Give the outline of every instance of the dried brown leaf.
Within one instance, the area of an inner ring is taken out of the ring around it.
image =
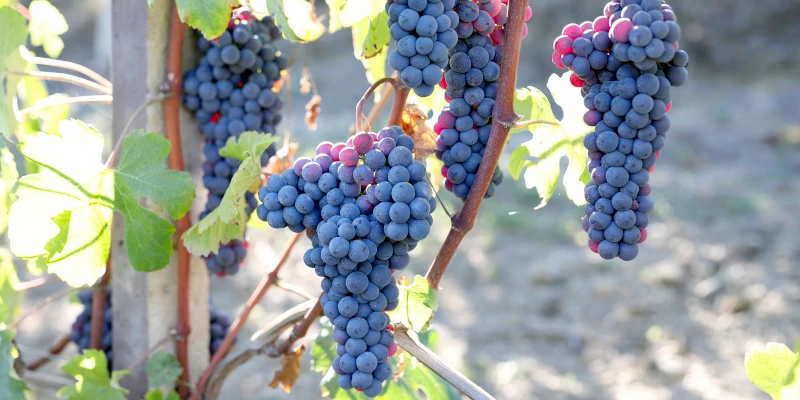
[[[299,147],[297,143],[293,143],[286,144],[276,151],[276,155],[271,157],[265,171],[270,174],[280,174],[285,170],[293,166],[294,160],[294,156]]]
[[[416,105],[410,104],[405,107],[401,119],[401,126],[406,134],[413,138],[415,145],[415,159],[421,161],[428,155],[434,153],[436,149],[436,133],[424,123],[427,119],[427,113]]]
[[[317,129],[317,122],[321,109],[320,105],[322,98],[318,95],[314,95],[306,105],[305,108],[306,112],[305,117],[305,122],[308,128],[312,131]]]
[[[304,343],[297,347],[297,348],[290,352],[281,356],[281,369],[275,372],[273,379],[269,384],[270,387],[275,388],[281,387],[286,393],[290,393],[293,386],[297,380],[300,374],[300,366],[301,356],[306,347]]]
[[[301,74],[300,84],[300,88],[299,90],[301,94],[308,94],[311,92],[313,85],[313,79],[309,70],[307,67],[304,67]]]
[[[290,75],[288,70],[283,70],[280,74],[280,78],[276,81],[275,82],[273,86],[273,91],[277,93],[281,91],[283,86],[286,82]]]

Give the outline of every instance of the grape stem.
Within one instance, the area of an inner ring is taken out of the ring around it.
[[[394,338],[398,345],[400,347],[434,372],[446,381],[469,398],[475,400],[495,400],[492,396],[482,388],[467,378],[461,373],[445,363],[441,358],[429,349],[408,335],[406,328],[401,325],[396,327]]]
[[[356,109],[356,132],[362,132],[363,128],[362,123],[364,116],[363,112],[365,104],[374,91],[384,83],[388,83],[396,87],[400,84],[397,79],[392,77],[383,77],[372,84],[366,91],[362,97],[357,104]]]
[[[177,320],[175,336],[175,350],[176,356],[182,368],[182,373],[178,380],[180,382],[190,382],[189,371],[189,343],[188,338],[191,332],[190,311],[190,283],[191,257],[182,240],[177,240],[176,246],[177,256],[177,294],[176,298]],[[183,60],[183,49],[185,26],[181,21],[177,6],[173,4],[171,14],[168,44],[167,75],[167,81],[170,94],[180,93],[182,88]],[[170,170],[185,171],[181,138],[180,115],[180,96],[166,96],[164,107],[165,131],[171,146],[169,157]],[[192,226],[188,213],[176,221],[176,237],[180,238]],[[181,398],[186,398],[190,390],[190,385],[180,384],[177,388]],[[120,145],[127,132],[128,126],[117,144]]]
[[[410,89],[402,85],[396,85],[396,91],[391,111],[387,125],[389,126],[398,125],[400,124],[407,100],[410,93]]]
[[[267,351],[267,355],[271,357],[279,357],[289,351],[296,341],[304,337],[312,324],[316,321],[318,317],[322,315],[322,306],[321,301],[323,293],[319,298],[312,308],[306,313],[304,319],[294,327],[288,338],[278,346]]]
[[[13,290],[17,292],[25,291],[39,287],[49,283],[54,282],[61,281],[58,277],[54,275],[49,275],[51,276],[37,278],[32,280],[18,283],[13,286]]]
[[[38,78],[44,80],[59,81],[69,83],[89,89],[105,95],[111,95],[113,90],[109,87],[106,87],[95,82],[69,74],[38,71],[32,71],[28,72],[13,70],[9,70],[8,72],[15,75]]]
[[[48,58],[31,56],[26,53],[22,55],[28,63],[49,66],[75,71],[80,73],[90,78],[99,84],[111,90],[113,87],[111,82],[98,73],[83,65],[67,61],[59,60]]]
[[[427,273],[426,277],[435,290],[439,290],[439,283],[456,250],[467,233],[472,229],[482,201],[498,163],[511,127],[516,124],[518,117],[513,108],[513,104],[526,8],[529,0],[510,0],[508,4],[509,14],[505,32],[505,40],[496,100],[493,112],[493,121],[490,137],[473,185],[461,211],[452,218],[452,227]]]
[[[109,169],[112,167],[118,157],[125,138],[129,132],[138,115],[146,109],[151,104],[162,101],[176,94],[174,91],[170,93],[164,93],[148,100],[137,108],[126,123],[122,133],[116,143],[115,146],[105,164],[105,168]]]
[[[315,299],[314,297],[299,287],[279,279],[274,282],[275,286],[282,289],[295,294],[309,300]]]
[[[23,320],[32,315],[40,311],[46,306],[54,301],[63,297],[67,296],[73,292],[81,289],[80,287],[76,288],[72,287],[67,288],[50,296],[33,306],[30,310],[23,314],[18,317],[15,321],[8,325],[8,330],[15,330]]]
[[[278,274],[288,259],[294,246],[305,233],[301,232],[294,235],[287,244],[276,264],[270,272],[264,276],[259,284],[249,298],[241,312],[233,322],[228,332],[196,384],[195,391],[191,394],[190,400],[198,400],[203,396],[208,382],[216,367],[228,351],[237,335],[243,327],[249,315],[255,306],[259,303],[270,287],[274,286],[274,282],[278,279]]]
[[[31,19],[31,15],[29,9],[24,6],[24,5],[17,3],[16,8],[17,12],[21,14],[26,20],[30,21]]]
[[[94,103],[111,104],[113,99],[111,95],[93,95],[91,96],[79,96],[47,101],[47,100],[38,101],[35,105],[21,110],[18,112],[20,117],[49,108],[60,106],[75,104],[89,104]]]
[[[98,284],[93,291],[91,319],[90,344],[91,349],[102,349],[103,333],[103,329],[105,325],[105,319],[104,317],[108,291],[107,287],[110,280],[112,267],[112,258],[110,253],[107,261],[105,270]]]
[[[367,122],[370,129],[375,126],[376,120],[380,113],[383,109],[388,101],[390,96],[394,89],[394,85],[386,85],[382,93],[380,98],[375,106],[372,107],[367,118]]]
[[[59,355],[70,342],[71,340],[71,336],[68,332],[58,340],[48,351],[48,355],[42,357],[30,363],[25,366],[26,370],[30,371],[34,371],[44,365],[51,360],[54,356]]]
[[[520,121],[516,122],[513,126],[515,128],[524,128],[531,125],[540,124],[546,124],[556,126],[560,126],[561,124],[560,123],[556,121],[540,120],[526,120],[524,121]]]

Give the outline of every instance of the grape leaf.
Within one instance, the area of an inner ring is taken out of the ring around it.
[[[269,144],[276,140],[272,135],[253,132],[245,132],[237,139],[231,138],[221,150],[220,154],[236,155],[241,154],[245,155],[239,169],[235,172],[219,206],[196,224],[184,233],[182,237],[184,244],[192,254],[203,256],[218,251],[221,243],[227,243],[233,240],[242,238],[247,224],[248,216],[245,212],[246,205],[245,192],[257,190],[261,183],[261,172],[260,159],[262,154]]]
[[[23,292],[14,291],[14,286],[20,282],[10,253],[5,249],[0,248],[0,326],[4,322],[9,325],[17,316],[20,312],[22,307]]]
[[[35,46],[42,46],[46,54],[52,58],[57,58],[65,46],[60,36],[68,31],[69,27],[65,19],[58,9],[46,0],[35,0],[30,3],[29,10],[31,15],[30,24],[30,29],[31,43]]]
[[[329,10],[329,27],[328,29],[329,33],[334,33],[339,30],[343,27],[340,20],[339,16],[343,8],[346,4],[348,0],[326,0]]]
[[[24,46],[28,33],[25,18],[11,7],[3,6],[0,10],[0,24],[3,28],[0,32],[0,135],[10,138],[12,137],[16,126],[16,122],[11,105],[16,92],[17,84],[19,77],[15,76],[9,78],[6,87],[2,83],[6,75],[7,66],[17,69],[20,63],[18,55],[20,46]]]
[[[111,400],[126,400],[125,394],[129,392],[120,386],[119,381],[123,376],[130,374],[128,370],[115,371],[109,376],[107,361],[105,354],[99,350],[85,350],[82,355],[78,354],[71,359],[62,367],[63,371],[77,380],[76,384],[63,387],[57,393],[58,397],[67,396],[67,400],[94,400],[98,399]]]
[[[379,12],[376,14],[372,15],[369,19],[367,34],[362,45],[362,53],[364,58],[368,59],[374,57],[383,51],[388,45],[390,36],[389,33],[389,28],[387,24],[389,15],[383,12]]]
[[[429,283],[424,277],[417,275],[411,285],[398,285],[400,291],[398,308],[388,313],[393,322],[402,324],[416,332],[420,332],[424,330],[438,306],[435,292],[431,287]]]
[[[187,213],[195,196],[195,187],[188,172],[167,169],[165,165],[171,147],[168,139],[154,133],[146,133],[142,130],[134,130],[124,140],[118,166],[114,169],[115,175],[114,185],[115,189],[114,199],[115,209],[121,212],[125,218],[125,229],[126,249],[132,266],[139,271],[151,271],[160,269],[168,264],[173,248],[170,238],[175,231],[174,225],[157,214],[139,205],[139,199],[145,197],[149,199],[174,219],[178,219]]]
[[[367,80],[372,83],[386,76],[385,67],[388,56],[385,50],[370,58],[364,58],[363,46],[369,31],[369,19],[364,19],[352,26],[352,33],[354,52],[355,57],[361,61],[366,71]],[[377,91],[374,96],[376,102],[380,98]]]
[[[789,349],[786,345],[778,343],[768,343],[765,350],[747,353],[745,357],[745,367],[748,378],[753,382],[755,386],[772,396],[774,400],[781,400],[783,397],[783,392],[785,388],[794,386],[798,380],[797,372],[800,367],[800,356]]]
[[[382,10],[384,6],[383,2],[367,0],[348,0],[345,5],[338,14],[339,20],[343,27],[352,27],[358,23],[369,22],[365,20],[373,14],[374,7],[377,3]]]
[[[0,150],[0,235],[7,229],[9,212],[12,202],[11,190],[19,178],[14,156],[7,148],[3,147]]]
[[[193,28],[199,29],[205,38],[212,39],[219,37],[227,28],[231,15],[231,9],[228,1],[220,0],[175,0],[181,21]]]
[[[114,202],[113,173],[105,169],[102,162],[103,138],[95,129],[79,121],[67,120],[58,125],[61,136],[41,134],[29,137],[20,147],[20,151],[27,159],[41,167],[41,172],[25,176],[20,179],[14,193],[17,198],[10,209],[9,228],[9,238],[12,252],[20,258],[28,259],[45,258],[50,271],[73,286],[91,285],[104,272],[110,245],[110,227]],[[63,231],[70,232],[69,238],[58,253],[49,253],[46,248],[55,248],[51,240]],[[55,218],[66,211],[70,211],[70,219]]]
[[[152,389],[163,385],[171,385],[178,379],[183,371],[181,365],[177,359],[173,354],[163,351],[159,351],[152,355],[144,369],[149,379],[149,384]],[[163,397],[157,397],[160,399]]]
[[[26,400],[25,393],[28,389],[27,385],[20,379],[14,367],[15,361],[20,355],[14,343],[14,332],[7,330],[0,330],[0,397],[4,400]]]
[[[551,75],[548,86],[556,102],[564,112],[564,116],[560,122],[555,117],[549,102],[544,94],[536,88],[530,87],[516,90],[514,106],[515,110],[522,113],[522,120],[539,121],[524,128],[514,128],[512,133],[528,130],[534,135],[530,141],[524,143],[512,152],[508,168],[510,174],[516,181],[524,171],[525,186],[530,189],[535,187],[542,200],[537,209],[545,206],[554,193],[560,173],[560,159],[566,156],[569,162],[563,179],[566,195],[578,206],[585,202],[583,194],[584,184],[590,179],[585,165],[586,155],[583,145],[583,136],[592,129],[584,123],[582,117],[586,110],[579,92],[569,82],[568,74],[559,77]],[[530,156],[537,158],[536,162],[528,160]]]
[[[419,391],[424,393],[426,399],[449,400],[460,400],[459,392],[424,365],[402,350],[398,350],[398,354],[388,359],[395,375],[385,382],[383,392],[374,399],[380,400],[411,399],[421,398]],[[313,371],[323,374],[320,384],[323,397],[329,397],[334,400],[366,400],[371,399],[356,390],[342,390],[338,384],[338,376],[330,366],[337,355],[336,350],[337,343],[333,340],[331,327],[329,323],[323,323],[322,329],[316,339],[311,354],[311,363]],[[437,338],[435,330],[430,330],[421,336],[420,340],[428,346],[434,345]]]
[[[145,395],[144,400],[165,400],[163,392],[159,389],[150,389]],[[179,394],[175,391],[171,391],[166,397],[166,400],[180,400]]]

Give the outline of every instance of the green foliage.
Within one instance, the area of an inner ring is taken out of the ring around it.
[[[424,277],[417,275],[411,285],[398,285],[400,291],[398,308],[388,313],[394,323],[400,323],[416,332],[420,332],[426,329],[434,311],[438,309],[438,306],[435,292],[428,282]]]
[[[58,9],[46,0],[35,0],[30,3],[29,10],[31,15],[30,26],[31,43],[35,46],[43,46],[45,53],[52,58],[57,58],[65,46],[60,36],[68,31],[69,27],[65,19]]]
[[[562,108],[564,115],[561,121],[557,120],[544,93],[533,87],[518,89],[515,95],[514,109],[517,113],[521,113],[523,120],[539,121],[525,128],[514,128],[512,133],[528,130],[533,134],[533,138],[514,149],[510,157],[508,169],[511,176],[517,181],[524,170],[525,186],[530,189],[535,187],[542,201],[537,209],[545,206],[555,192],[561,169],[560,164],[562,157],[567,157],[569,163],[563,179],[566,195],[577,205],[584,204],[583,188],[589,177],[585,164],[586,156],[583,146],[583,136],[592,129],[583,122],[582,115],[586,110],[579,92],[569,82],[568,73],[559,78],[555,75],[551,76],[547,85],[551,92],[556,103]],[[528,160],[528,156],[537,158],[536,162]]]
[[[362,53],[365,58],[371,58],[381,53],[388,44],[390,38],[388,24],[388,13],[380,12],[369,18],[367,33],[362,45]]]
[[[167,170],[164,165],[170,147],[167,140],[157,135],[136,131],[125,139],[120,157],[120,165],[116,170],[106,169],[102,162],[103,138],[94,128],[76,120],[64,120],[59,125],[59,137],[41,133],[30,137],[19,147],[25,158],[41,168],[41,172],[21,178],[14,193],[17,198],[10,210],[9,235],[12,250],[18,257],[26,259],[45,259],[49,270],[73,286],[92,285],[104,271],[110,248],[110,232],[113,210],[119,210],[126,219],[126,248],[132,264],[138,270],[149,271],[161,268],[168,264],[172,248],[170,237],[175,230],[171,223],[139,205],[139,199],[145,196],[175,219],[187,213],[194,195],[194,188],[188,173]]]
[[[282,30],[284,37],[288,40],[294,42],[308,42],[316,40],[325,33],[325,26],[316,20],[313,13],[314,8],[311,2],[307,0],[246,0],[245,2],[257,16],[273,15],[275,22]]]
[[[329,10],[329,26],[328,30],[330,33],[334,33],[343,27],[340,20],[340,14],[342,10],[347,3],[347,0],[326,0]]]
[[[168,139],[154,133],[146,133],[142,130],[135,130],[124,139],[118,167],[114,170],[114,208],[122,213],[126,222],[125,232],[126,248],[131,264],[139,271],[149,271],[158,270],[169,264],[169,258],[173,250],[170,238],[175,231],[174,225],[157,214],[140,206],[139,198],[148,198],[175,220],[187,213],[195,196],[194,185],[188,172],[170,170],[164,165],[171,148]]]
[[[63,387],[58,391],[57,396],[66,396],[68,400],[95,400],[99,399],[110,400],[126,400],[127,391],[120,386],[119,381],[123,376],[130,374],[128,370],[115,371],[109,376],[106,356],[101,350],[85,350],[83,354],[76,355],[62,367],[63,371],[77,380],[76,384]]]
[[[159,351],[152,355],[145,368],[145,371],[149,379],[149,385],[154,388],[160,386],[173,384],[180,376],[183,370],[178,360],[173,354],[163,351]]]
[[[0,330],[0,399],[7,400],[26,400],[25,391],[29,389],[26,384],[20,379],[14,367],[15,361],[20,355],[14,343],[14,332],[6,330]]]
[[[182,238],[186,247],[192,254],[206,256],[211,253],[218,251],[221,243],[227,243],[235,239],[242,239],[247,223],[248,216],[245,212],[246,202],[244,198],[246,191],[256,191],[260,185],[262,173],[260,163],[261,155],[267,147],[277,139],[271,135],[250,131],[242,134],[238,138],[231,138],[221,150],[220,154],[232,156],[243,155],[241,165],[231,179],[231,183],[218,207],[184,233]]]
[[[419,393],[423,392],[426,399],[449,400],[461,399],[458,391],[425,366],[406,353],[400,358],[399,354],[389,359],[395,377],[385,381],[383,392],[374,399],[381,400],[410,399],[420,398]],[[336,342],[334,341],[330,324],[325,321],[311,351],[311,360],[312,370],[324,375],[320,383],[323,397],[329,397],[335,400],[362,399],[369,399],[364,394],[354,390],[344,390],[340,388],[337,381],[338,377],[331,367],[333,361],[336,357]],[[426,334],[420,335],[425,345],[429,347],[435,346],[438,337],[434,330],[429,330]],[[402,364],[398,361],[403,359]]]
[[[793,352],[784,344],[776,343],[768,343],[765,350],[748,353],[745,358],[745,366],[748,378],[759,388],[771,396],[775,400],[787,400],[800,398],[800,381],[798,377],[800,370],[800,355]]]
[[[7,230],[9,212],[12,202],[11,191],[19,177],[13,154],[7,148],[3,147],[0,150],[0,234]]]
[[[9,79],[7,88],[2,83],[10,66],[18,67],[18,59],[19,47],[24,45],[28,34],[25,18],[9,6],[4,6],[0,8],[0,26],[4,27],[0,31],[0,135],[8,138],[12,138],[16,125],[16,121],[11,108],[11,102],[16,92],[16,83],[18,78]]]
[[[0,248],[0,327],[4,323],[9,324],[17,317],[21,310],[22,304],[22,293],[14,290],[14,286],[20,282],[10,253],[5,249]]]
[[[338,16],[343,27],[352,27],[352,34],[354,53],[355,57],[361,61],[365,68],[368,81],[372,83],[385,76],[385,68],[388,52],[384,51],[389,39],[388,30],[384,19],[382,28],[378,26],[383,15],[385,15],[383,2],[371,2],[367,0],[349,0]],[[385,36],[381,31],[385,28]]]
[[[175,0],[181,21],[193,28],[197,29],[208,39],[218,38],[226,29],[231,16],[231,6],[237,3],[226,0]]]
[[[163,393],[160,389],[150,389],[145,395],[144,400],[180,400],[180,397],[177,392],[173,391],[169,393],[165,397]]]

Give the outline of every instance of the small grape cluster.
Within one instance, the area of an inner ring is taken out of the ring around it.
[[[242,162],[234,158],[223,157],[218,153],[230,137],[236,137],[248,130],[275,133],[275,126],[280,122],[283,103],[273,90],[274,84],[281,76],[281,71],[288,67],[288,59],[280,54],[275,44],[281,37],[281,32],[269,16],[260,21],[254,18],[247,8],[242,7],[233,11],[228,28],[216,41],[210,41],[200,36],[198,46],[204,55],[196,69],[188,71],[184,79],[184,105],[194,112],[206,141],[203,151],[205,158],[203,165],[203,184],[210,192],[202,218],[219,206],[233,176]],[[246,254],[246,243],[235,241],[223,245],[219,253],[205,258],[210,272],[219,276],[236,274]],[[247,215],[253,212],[258,203],[253,193],[247,192],[245,196]],[[261,165],[266,165],[270,157],[275,154],[275,147],[271,146],[262,154]]]
[[[443,67],[447,64],[448,50],[456,44],[457,36],[454,30],[460,21],[453,9],[456,0],[388,0],[384,6],[389,17],[390,37],[396,41],[397,47],[388,57],[389,66],[398,72],[400,79],[405,86],[412,89],[419,97],[426,97],[433,93],[435,85],[441,80]]]
[[[486,11],[493,19],[496,26],[489,32],[489,36],[496,45],[501,45],[504,43],[505,27],[508,17],[508,0],[479,0],[478,2],[480,10]],[[529,21],[532,16],[532,10],[530,6],[526,6],[526,10],[525,21]],[[523,25],[522,38],[527,37],[528,31],[527,25]],[[482,34],[484,32],[478,32]]]
[[[80,290],[77,296],[84,308],[78,316],[72,326],[71,337],[71,341],[77,345],[80,353],[90,348],[93,294],[93,290]],[[209,305],[210,319],[210,336],[209,349],[211,354],[215,353],[223,339],[227,333],[230,326],[230,319],[225,315],[217,310],[213,305]],[[109,370],[111,369],[113,361],[113,351],[112,347],[113,341],[112,330],[113,324],[111,294],[109,289],[106,300],[105,309],[103,316],[104,320],[102,342],[102,348],[108,361]]]
[[[584,137],[584,146],[588,152],[588,169],[592,177],[585,189],[586,206],[582,226],[589,236],[588,247],[605,259],[619,258],[628,262],[638,256],[638,245],[647,239],[648,214],[655,207],[650,195],[649,174],[653,172],[671,123],[667,115],[671,108],[671,88],[683,85],[687,79],[688,54],[679,48],[680,29],[672,8],[661,0],[614,0],[605,5],[604,14],[593,21],[567,25],[554,43],[553,62],[557,67],[572,69],[571,83],[581,88],[587,110],[583,121],[595,129]]]
[[[293,167],[280,174],[271,175],[258,194],[263,203],[257,207],[257,216],[276,229],[286,227],[295,232],[306,230],[313,246],[304,255],[304,263],[322,278],[321,287],[325,293],[321,299],[324,314],[333,322],[338,355],[332,365],[339,378],[339,385],[345,389],[356,388],[371,398],[380,394],[383,382],[393,374],[387,360],[396,350],[389,318],[385,313],[398,307],[399,293],[393,273],[408,266],[410,259],[408,253],[429,235],[433,220],[431,214],[436,206],[431,186],[427,183],[425,165],[413,159],[414,142],[400,127],[390,126],[377,133],[360,132],[343,143],[322,142],[317,148],[315,158],[298,158]]]
[[[445,188],[461,199],[466,199],[477,175],[491,131],[492,115],[496,94],[502,56],[503,25],[507,21],[508,5],[498,0],[476,2],[470,1],[461,1],[454,7],[460,21],[456,29],[459,39],[456,44],[449,52],[449,59],[440,86],[446,90],[445,97],[449,105],[440,113],[434,128],[437,136],[435,155],[443,162],[442,175],[445,179]],[[503,181],[503,172],[497,167],[484,197],[494,196],[495,188]],[[531,15],[529,7],[527,18]]]

